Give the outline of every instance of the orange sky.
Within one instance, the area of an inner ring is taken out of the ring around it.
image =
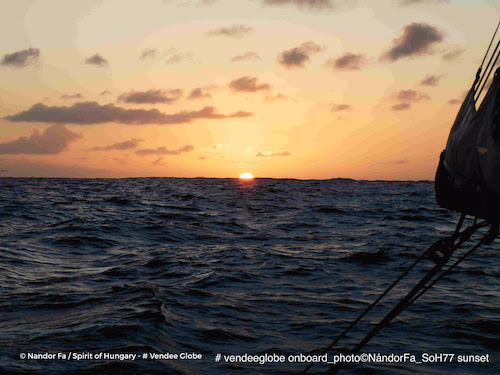
[[[465,91],[469,88],[500,16],[500,7],[496,0],[361,0],[355,1],[317,0],[152,0],[147,2],[108,0],[88,0],[79,2],[24,0],[0,3],[0,26],[4,41],[0,47],[0,176],[71,177],[235,177],[246,171],[257,177],[318,179],[337,178],[408,180],[433,179],[439,156]]]

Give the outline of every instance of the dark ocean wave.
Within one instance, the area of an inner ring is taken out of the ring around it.
[[[23,179],[7,178],[0,181],[0,374],[297,374],[305,368],[305,363],[266,364],[214,362],[215,354],[313,354],[325,347],[435,240],[452,233],[458,216],[436,206],[432,182],[357,181],[346,179],[315,181],[258,179],[248,182],[230,179]],[[500,269],[495,242],[460,265],[367,345],[366,352],[387,353],[451,352],[458,354],[490,354],[492,362],[480,365],[438,364],[361,364],[345,368],[344,373],[423,374],[482,374],[500,372],[499,282]],[[21,360],[20,353],[38,353],[199,353],[204,359],[180,361],[162,360]],[[398,290],[333,351],[352,347],[404,294]],[[409,289],[431,265],[427,265],[416,270],[402,286]],[[312,373],[320,373],[328,367],[319,365]]]

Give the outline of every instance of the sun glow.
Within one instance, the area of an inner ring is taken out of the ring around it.
[[[247,172],[245,173],[240,174],[239,179],[243,179],[247,180],[252,179],[254,178],[252,174]]]

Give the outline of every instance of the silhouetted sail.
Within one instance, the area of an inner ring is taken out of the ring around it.
[[[496,71],[491,84],[478,110],[476,110],[477,100],[481,94],[496,63],[500,54],[499,41],[482,76],[481,75],[482,65],[479,70],[475,80],[460,109],[450,132],[445,151],[443,151],[436,175],[436,197],[438,202],[442,207],[479,217],[495,223],[500,223],[500,67]]]

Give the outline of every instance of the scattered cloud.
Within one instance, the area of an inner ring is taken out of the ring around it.
[[[213,4],[219,0],[163,0],[164,3],[170,3],[174,2],[178,3],[175,5],[184,7],[189,6],[208,6]]]
[[[83,137],[81,134],[75,133],[69,130],[63,125],[56,124],[49,127],[41,133],[36,129],[33,130],[33,134],[28,137],[21,137],[12,141],[0,143],[0,154],[58,154],[66,149],[69,144]]]
[[[98,54],[96,54],[86,59],[85,60],[85,64],[88,64],[100,66],[102,67],[108,65],[108,61],[104,58]]]
[[[153,162],[153,166],[154,165],[164,166],[168,164],[164,162],[164,157],[161,157],[157,159]]]
[[[5,54],[2,60],[1,65],[8,66],[17,67],[15,68],[25,67],[37,61],[40,55],[40,49],[36,48],[27,48],[29,49],[17,51],[13,53],[9,54]]]
[[[430,98],[429,96],[423,93],[420,93],[414,90],[399,90],[401,91],[394,92],[392,96],[392,98],[399,101],[410,102],[418,102],[424,100],[429,100]]]
[[[158,52],[157,49],[153,49],[149,48],[150,49],[144,49],[140,57],[140,59],[152,58],[156,57]]]
[[[423,93],[418,92],[414,90],[402,90],[394,92],[389,99],[400,102],[391,106],[391,110],[396,111],[401,111],[410,109],[412,103],[414,103],[426,100],[430,100],[429,96]]]
[[[406,159],[399,159],[401,160],[385,161],[381,161],[370,164],[374,166],[377,165],[401,165],[408,164],[410,161]]]
[[[75,93],[77,94],[67,95],[69,94],[64,94],[60,96],[60,99],[66,100],[77,99],[81,99],[84,97],[79,93]]]
[[[102,96],[106,95],[110,95],[112,93],[108,90],[105,90],[101,92],[100,95]]]
[[[437,86],[439,83],[440,79],[444,77],[443,75],[438,76],[432,75],[427,75],[420,83],[421,85],[426,86]]]
[[[169,65],[178,64],[182,62],[187,60],[191,60],[193,57],[191,53],[174,53],[167,57],[166,61],[165,59],[165,64]]]
[[[239,92],[255,92],[264,90],[268,90],[272,87],[266,83],[257,83],[257,78],[253,77],[245,76],[238,79],[234,80],[229,83],[229,88],[234,91]]]
[[[305,63],[310,62],[310,56],[326,49],[311,41],[307,41],[298,47],[283,51],[278,57],[278,62],[288,68],[304,67]]]
[[[425,4],[430,3],[428,4],[435,3],[449,3],[449,0],[400,0],[400,4],[404,6],[412,5],[417,4]]]
[[[463,102],[462,101],[457,99],[452,99],[448,101],[448,104],[453,105],[459,104]]]
[[[259,157],[283,157],[290,156],[291,154],[290,152],[286,151],[274,153],[269,151],[260,151],[254,156]]]
[[[396,111],[408,110],[411,106],[409,103],[400,103],[393,105],[391,108],[391,110]]]
[[[330,110],[333,112],[337,112],[350,110],[352,107],[351,105],[347,104],[331,104]]]
[[[436,28],[430,25],[423,23],[412,23],[405,26],[402,33],[398,38],[393,40],[393,45],[381,58],[382,61],[386,61],[393,62],[401,58],[425,55],[426,54],[431,54],[430,47],[437,43],[441,42],[444,38],[444,34]]]
[[[183,93],[182,89],[171,89],[169,90],[159,90],[137,91],[132,91],[123,94],[118,97],[118,102],[132,103],[143,104],[154,104],[158,103],[169,104],[179,100]]]
[[[194,150],[194,146],[190,145],[187,145],[180,148],[172,150],[170,150],[165,147],[159,147],[155,149],[144,149],[138,150],[137,149],[136,154],[141,156],[154,155],[181,155],[179,154],[190,152]]]
[[[236,24],[229,27],[221,27],[211,30],[206,33],[207,36],[225,36],[229,37],[238,38],[246,37],[252,34],[255,30],[254,28],[239,24],[237,26]]]
[[[136,148],[139,144],[139,143],[143,141],[142,139],[134,138],[129,140],[122,142],[115,143],[111,145],[100,147],[94,147],[89,150],[94,151],[101,151],[120,150],[126,150]]]
[[[268,102],[273,102],[279,100],[285,100],[290,99],[289,96],[280,93],[280,94],[266,96],[264,100]]]
[[[166,114],[156,109],[145,110],[143,109],[126,109],[111,104],[101,105],[96,102],[82,102],[74,104],[70,107],[47,106],[41,103],[37,103],[27,110],[4,118],[13,122],[28,122],[61,123],[87,125],[114,122],[131,125],[152,124],[174,124],[189,123],[197,119],[219,119],[251,117],[254,113],[243,111],[239,111],[228,115],[217,113],[216,109],[211,106],[207,106],[197,111],[183,111],[172,114]]]
[[[249,61],[258,61],[262,60],[258,54],[254,52],[250,51],[251,52],[247,52],[241,55],[234,56],[230,61],[234,62]]]
[[[211,98],[211,95],[205,92],[206,88],[200,88],[202,87],[198,88],[192,89],[188,96],[188,99],[191,100],[198,99]]]
[[[452,61],[458,60],[461,55],[465,52],[465,49],[460,48],[457,48],[450,50],[443,54],[442,57],[443,60],[451,62]]]
[[[325,64],[326,66],[334,69],[343,70],[360,70],[368,61],[364,54],[360,54],[346,53],[340,57],[336,59],[330,58]]]
[[[333,0],[263,0],[262,3],[269,6],[286,6],[291,5],[296,6],[300,8],[307,8],[315,10],[326,9],[333,9],[336,5]]]

